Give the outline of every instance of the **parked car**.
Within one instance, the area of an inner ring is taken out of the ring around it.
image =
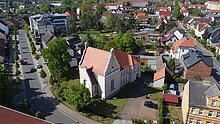
[[[36,71],[37,70],[33,67],[31,68],[29,68],[29,72],[31,73]]]
[[[36,69],[39,69],[43,67],[42,65],[38,64],[36,64]]]
[[[157,104],[156,104],[151,101],[145,101],[144,106],[146,106],[150,108],[158,109],[158,108]]]

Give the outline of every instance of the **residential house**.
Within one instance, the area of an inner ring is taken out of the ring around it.
[[[25,124],[29,123],[36,124],[53,124],[50,122],[42,119],[36,118],[38,117],[31,116],[27,114],[11,109],[3,106],[0,106],[0,115],[1,115],[0,117],[1,123],[6,124]]]
[[[219,10],[220,8],[219,9],[220,2],[218,1],[209,1],[205,2],[205,4],[206,5],[208,10]]]
[[[180,104],[179,100],[180,102],[180,100],[179,96],[171,94],[165,93],[163,95],[164,100],[164,104],[167,106],[179,106]]]
[[[219,42],[220,44],[220,28],[217,28],[213,30],[212,29],[210,37],[207,39],[207,41],[209,45],[215,47]]]
[[[159,7],[159,11],[171,11],[172,8],[170,7]]]
[[[55,32],[59,32],[66,31],[67,29],[67,16],[63,14],[60,14],[56,13],[54,14],[39,14],[32,16],[29,18],[30,22],[30,28],[32,32],[35,32],[36,31],[41,35],[47,32],[48,31]]]
[[[41,39],[42,41],[42,48],[48,48],[48,43],[49,43],[55,39],[56,39],[56,38],[52,32],[49,31],[47,32],[43,35]]]
[[[208,12],[212,15],[220,15],[220,10],[209,10]]]
[[[62,13],[67,16],[72,16],[77,14],[78,13],[68,10],[70,11],[66,11],[65,13]]]
[[[202,82],[194,81],[189,80],[186,84],[184,88],[184,91],[182,101],[182,112],[183,122],[189,124],[195,124],[193,123],[200,124],[219,124],[220,122],[220,108],[219,110],[220,101],[219,103],[220,95],[219,85],[211,83]]]
[[[182,63],[184,67],[184,78],[189,79],[198,79],[200,78],[204,80],[205,79],[209,77],[210,77],[212,70],[213,65],[213,61],[211,57],[210,56],[206,56],[204,55],[199,51],[194,50],[190,50],[188,53],[182,56]]]
[[[189,29],[191,31],[195,31],[196,28],[198,23],[205,23],[209,24],[213,21],[212,18],[192,18],[188,21],[187,25],[187,29]]]
[[[178,29],[178,27],[175,32],[174,30],[174,33],[175,37],[179,40],[183,38],[185,33],[186,32],[182,29]]]
[[[156,87],[162,88],[164,85],[164,84],[171,85],[169,84],[174,83],[174,80],[172,76],[175,74],[165,65],[167,64],[164,64],[164,68],[159,71],[158,70],[155,74],[154,72],[154,77],[153,82],[154,80],[153,86]]]
[[[130,82],[134,82],[137,78],[139,78],[141,73],[140,70],[140,63],[138,59],[126,53],[121,50],[117,50],[111,49],[110,52],[101,50],[91,47],[89,47],[86,45],[82,58],[79,64],[80,82],[82,84],[87,88],[89,89],[92,98],[97,97],[99,97],[103,99],[107,99],[109,98],[119,91],[124,86]]]
[[[39,38],[47,32],[51,32],[54,33],[54,26],[52,22],[47,18],[42,16],[32,16],[29,18],[30,22],[30,26],[31,32],[34,32],[35,36],[35,37],[39,37]]]
[[[184,7],[182,7],[180,11],[181,11],[182,14],[186,17],[190,16],[189,15],[189,11]]]
[[[136,13],[138,14],[134,14],[134,18],[140,21],[141,22],[147,22],[149,18],[150,17],[145,14],[147,13]]]
[[[82,47],[81,39],[80,39],[77,37],[64,37],[64,40],[65,38],[67,43],[70,47],[71,48],[77,50],[81,49]]]
[[[173,58],[177,59],[181,59],[181,58],[184,54],[188,53],[190,49],[195,49],[196,45],[196,40],[194,39],[183,38],[181,39],[176,41],[172,47],[171,46],[170,56]]]
[[[20,28],[20,22],[17,20],[13,19],[9,19],[5,21],[6,24],[11,28],[12,28],[16,27],[17,29]]]
[[[216,48],[216,55],[220,55],[220,43],[218,43],[215,48]]]
[[[191,6],[190,4],[188,8],[190,9],[193,8],[197,8],[203,11],[205,11],[207,7],[207,5],[201,4],[191,4]]]
[[[19,21],[21,25],[22,26],[26,25],[24,24],[30,25],[29,17],[25,16],[23,17],[19,20]]]
[[[164,18],[171,19],[171,11],[159,11],[159,17],[160,19]]]
[[[178,40],[176,36],[175,37],[174,33],[170,33],[172,34],[168,34],[167,36],[161,38],[160,41],[162,43],[167,45],[172,44],[177,40]]]
[[[7,25],[8,24],[6,24],[2,22],[0,22],[0,31],[5,34],[8,35],[9,33],[9,29]]]
[[[123,5],[122,3],[106,3],[107,4],[104,4],[106,9],[108,10],[106,11],[116,10],[124,6]]]
[[[202,36],[205,32],[205,31],[208,27],[212,27],[208,24],[206,23],[198,23],[196,29],[195,30],[195,34],[197,37],[202,38]]]
[[[2,39],[0,39],[0,63],[4,63],[5,53],[5,41]]]

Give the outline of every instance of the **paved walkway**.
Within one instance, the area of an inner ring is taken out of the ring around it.
[[[147,79],[141,78],[139,82],[138,80],[138,85],[136,90],[132,93],[121,113],[120,116],[122,119],[131,120],[133,118],[135,118],[143,120],[157,120],[157,111],[153,109],[149,108],[145,106],[144,105],[145,100],[146,102],[145,96],[142,91],[141,89],[144,87],[144,83],[143,82]],[[147,82],[152,82],[148,80]],[[151,78],[146,78],[149,79]]]

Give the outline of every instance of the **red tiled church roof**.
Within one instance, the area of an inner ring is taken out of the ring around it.
[[[100,75],[104,75],[106,67],[106,66],[108,63],[110,55],[110,52],[109,52],[102,50],[91,47],[88,47],[85,54],[81,64],[80,67],[83,68],[85,67],[89,69],[91,68],[92,72],[96,72],[95,73]],[[134,66],[140,61],[132,56],[126,53],[121,50],[116,50],[115,49],[114,54],[121,68],[127,68],[129,66]]]

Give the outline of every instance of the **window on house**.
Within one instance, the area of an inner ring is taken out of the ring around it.
[[[213,111],[209,111],[208,116],[208,117],[212,117],[214,113]]]
[[[114,67],[115,66],[112,66],[112,70]]]
[[[184,52],[184,49],[182,49],[182,52]]]
[[[114,79],[112,79],[111,82],[111,91],[114,90]]]
[[[122,79],[121,80],[121,84],[123,84]]]
[[[195,119],[190,118],[189,120],[189,124],[193,124],[194,120]]]
[[[220,112],[217,112],[216,118],[219,119],[220,119]]]
[[[191,114],[195,114],[196,110],[196,108],[192,108],[191,110]]]
[[[83,85],[86,86],[86,80],[83,80]]]
[[[98,87],[97,89],[97,85],[95,85],[95,93],[97,93]]]
[[[212,100],[211,106],[216,106],[216,100]]]
[[[196,124],[201,124],[201,120],[197,120]]]
[[[203,115],[204,111],[205,110],[201,109],[199,111],[199,115]]]
[[[126,83],[127,81],[127,76],[126,78]]]
[[[210,122],[206,122],[206,124],[212,124]]]

